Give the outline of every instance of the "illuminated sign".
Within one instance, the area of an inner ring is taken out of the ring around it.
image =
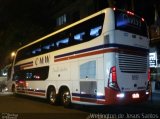
[[[132,15],[129,15],[125,13],[121,13],[121,15],[120,13],[117,19],[117,27],[119,27],[127,25],[139,28],[141,28],[142,24],[141,19],[139,19],[136,17]]]
[[[150,67],[156,67],[156,62],[157,58],[156,57],[156,53],[149,53],[149,63]]]

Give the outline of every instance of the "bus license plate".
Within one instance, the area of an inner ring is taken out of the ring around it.
[[[135,99],[140,97],[139,94],[140,93],[134,93],[133,95],[132,93],[132,98],[134,98]]]

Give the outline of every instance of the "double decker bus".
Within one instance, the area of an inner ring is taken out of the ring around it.
[[[45,98],[52,104],[61,104],[68,107],[71,103],[93,105],[126,104],[136,102],[142,102],[148,99],[150,92],[150,74],[148,62],[149,42],[146,21],[142,18],[129,11],[124,11],[114,8],[107,8],[61,29],[56,31],[18,49],[12,67],[10,78],[9,89],[18,94],[31,96]]]

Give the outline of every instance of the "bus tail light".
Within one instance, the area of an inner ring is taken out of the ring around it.
[[[127,11],[127,14],[131,15],[135,15],[133,12],[129,11]]]
[[[144,22],[145,21],[144,18],[142,18],[140,19]]]
[[[112,82],[117,82],[117,76],[116,71],[116,67],[115,66],[111,68],[112,80]]]
[[[114,6],[113,8],[114,12],[116,9]]]
[[[118,98],[124,98],[125,96],[125,94],[123,93],[119,93],[115,96]]]
[[[117,79],[116,66],[113,66],[110,70],[110,77],[108,82],[108,86],[113,89],[118,90],[119,90],[118,84],[117,83]]]

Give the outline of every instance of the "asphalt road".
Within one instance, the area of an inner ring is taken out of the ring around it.
[[[6,95],[0,95],[0,119],[114,119],[120,119],[124,118],[129,119],[153,118],[156,119],[160,118],[160,103],[158,102],[151,102],[149,101],[145,103],[140,104],[136,104],[121,106],[94,106],[74,105],[72,109],[65,108],[62,106],[54,106],[47,103],[46,100],[35,98],[28,97],[24,96]]]
[[[55,106],[48,104],[47,100],[35,98],[23,96],[7,95],[1,95],[0,98],[0,112],[1,114],[0,119],[2,118],[5,119],[12,119],[12,117],[15,117],[15,119],[59,119],[63,118],[68,119],[81,119],[87,117],[88,113],[86,112],[74,109],[71,109],[65,108],[62,106]],[[7,118],[7,116],[12,116],[9,118]]]

